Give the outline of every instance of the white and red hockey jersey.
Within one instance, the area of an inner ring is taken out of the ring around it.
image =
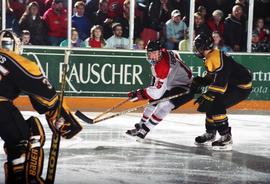
[[[144,89],[144,94],[148,99],[153,100],[158,99],[162,97],[166,90],[170,90],[175,87],[183,87],[188,89],[189,88],[193,78],[192,73],[192,72],[188,66],[184,63],[178,54],[178,53],[164,49],[162,49],[162,57],[160,61],[152,65],[151,70],[152,70],[152,74],[154,78],[154,85],[148,87]]]

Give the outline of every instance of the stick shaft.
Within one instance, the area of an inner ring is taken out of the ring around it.
[[[110,116],[100,119],[99,119],[95,121],[92,122],[95,123],[96,123],[109,119],[119,116],[120,116],[127,113],[135,111],[141,108],[159,103],[169,100],[179,97],[180,97],[189,93],[189,89],[188,91],[181,93],[171,96],[163,98],[159,100],[155,101],[139,106],[126,110]]]
[[[102,116],[103,116],[108,113],[114,110],[124,104],[128,102],[129,100],[129,98],[126,99],[122,101],[110,108],[105,111],[94,118],[93,120],[96,120]]]
[[[61,137],[59,132],[54,131],[52,135],[51,146],[50,150],[48,163],[47,174],[45,182],[47,184],[54,184],[56,172],[58,156],[59,152],[60,143]],[[70,51],[65,51],[64,63],[63,68],[61,79],[61,85],[59,97],[59,105],[57,109],[57,119],[59,119],[61,115],[61,112],[64,95],[66,80],[67,70],[67,66],[69,61]]]

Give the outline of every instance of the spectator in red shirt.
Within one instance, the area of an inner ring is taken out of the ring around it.
[[[109,8],[108,13],[109,18],[115,19],[114,18],[124,15],[123,14],[123,6],[124,0],[108,0],[108,4]]]
[[[209,27],[212,32],[217,31],[221,34],[222,37],[224,33],[224,21],[222,20],[223,16],[223,12],[220,10],[215,10],[214,12],[213,10],[212,16],[207,22],[208,27]]]
[[[256,21],[255,30],[257,31],[259,38],[260,43],[262,41],[266,41],[268,36],[270,35],[270,33],[269,29],[266,29],[264,25],[264,19],[262,18],[258,18]]]
[[[66,39],[67,35],[67,12],[65,8],[64,10],[63,0],[54,0],[51,7],[45,13],[43,17],[48,27],[48,38],[51,45],[55,46],[59,45],[62,41]]]
[[[26,3],[25,1],[15,0],[9,0],[10,7],[12,8],[15,16],[17,20],[19,20],[24,12],[26,8]]]
[[[106,44],[106,43],[103,37],[103,31],[102,26],[98,25],[95,25],[91,28],[90,35],[91,33],[90,37],[85,40],[85,44],[87,47],[96,48],[103,48]]]

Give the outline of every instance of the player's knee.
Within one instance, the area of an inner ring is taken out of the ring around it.
[[[29,144],[30,148],[43,147],[43,146],[45,142],[45,133],[42,125],[40,121],[37,117],[33,117],[33,116],[27,120],[30,125],[30,131]]]

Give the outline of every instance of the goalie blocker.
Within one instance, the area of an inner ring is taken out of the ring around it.
[[[46,118],[50,127],[52,130],[60,133],[61,137],[68,139],[72,138],[73,137],[82,130],[82,127],[76,118],[75,118],[66,104],[64,100],[61,108],[60,117],[61,118],[57,119],[57,115],[59,110],[58,108],[54,110],[50,111],[46,113]]]

